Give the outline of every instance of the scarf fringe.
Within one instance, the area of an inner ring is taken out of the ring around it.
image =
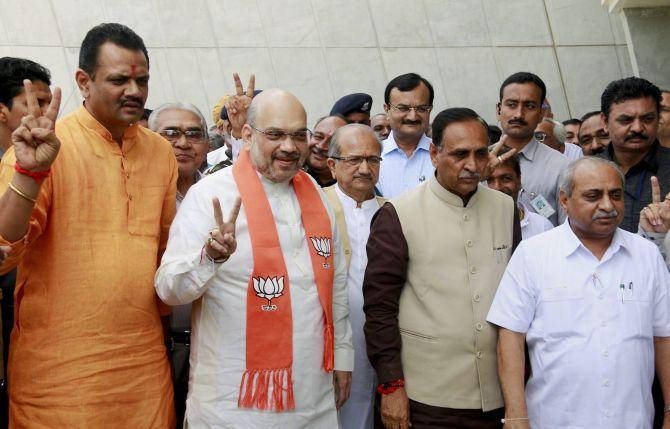
[[[292,371],[289,367],[269,370],[246,370],[242,377],[238,399],[238,407],[243,408],[256,408],[262,410],[272,410],[278,412],[295,409],[295,405],[292,376]],[[272,389],[272,394],[270,398],[270,389]]]
[[[323,366],[325,371],[328,372],[333,371],[334,367],[334,338],[333,325],[327,324],[326,322],[324,329],[324,361]]]

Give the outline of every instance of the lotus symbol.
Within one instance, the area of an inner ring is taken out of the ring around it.
[[[310,237],[311,241],[318,255],[324,257],[324,261],[323,268],[329,268],[330,266],[327,261],[327,259],[331,254],[330,238],[324,237],[320,238],[318,237]]]
[[[263,311],[274,311],[278,309],[277,305],[273,305],[271,301],[274,298],[282,297],[284,286],[284,276],[280,277],[274,276],[276,277],[261,278],[263,277],[253,278],[253,283],[256,294],[259,298],[267,299],[268,304],[261,307]]]

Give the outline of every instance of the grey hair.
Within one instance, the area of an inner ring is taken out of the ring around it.
[[[564,125],[560,122],[551,118],[544,118],[544,121],[548,122],[553,124],[553,133],[554,137],[560,144],[564,144],[567,137],[567,132]]]
[[[589,156],[588,157],[584,157],[571,162],[567,168],[561,172],[559,179],[559,184],[560,190],[564,192],[569,197],[571,197],[575,186],[574,177],[576,170],[583,164],[587,163],[602,166],[608,166],[612,168],[617,172],[621,179],[622,187],[625,187],[625,176],[620,167],[613,162],[600,158]]]
[[[196,115],[199,119],[203,133],[204,133],[206,138],[208,138],[208,130],[206,120],[200,110],[194,105],[190,103],[174,102],[167,103],[164,103],[152,112],[148,119],[148,127],[153,131],[157,131],[157,124],[160,114],[168,110],[183,110],[188,111]]]
[[[366,133],[370,134],[379,145],[380,154],[383,147],[376,137],[373,131],[368,125],[363,124],[351,123],[353,124],[348,124],[337,129],[332,136],[330,142],[329,146],[328,155],[331,158],[336,157],[340,157],[341,153],[341,146],[340,142],[341,138],[341,134],[346,131],[344,130],[356,129]]]

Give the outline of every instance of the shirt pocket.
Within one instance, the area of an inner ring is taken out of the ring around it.
[[[583,322],[580,318],[580,313],[584,306],[585,293],[584,289],[574,286],[559,285],[542,289],[539,296],[539,307],[538,309],[541,313],[538,318],[542,321],[542,330],[550,336],[559,337],[564,337],[577,335],[580,330],[580,326]]]
[[[641,283],[637,286],[632,283],[624,284],[624,289],[620,291],[623,298],[621,304],[622,309],[620,321],[622,325],[619,330],[622,335],[622,340],[640,339],[647,340],[653,338],[653,324],[654,314],[652,289],[645,284]]]
[[[128,226],[130,234],[143,236],[158,237],[161,230],[161,220],[166,190],[164,186],[144,186],[137,188],[135,195],[132,194],[128,195]]]

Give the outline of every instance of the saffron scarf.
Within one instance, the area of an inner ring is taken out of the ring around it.
[[[238,407],[280,411],[295,409],[292,375],[292,314],[289,279],[273,215],[259,176],[251,163],[248,149],[242,151],[233,166],[233,176],[239,191],[247,219],[253,255],[253,271],[248,283],[246,327],[246,369],[242,377],[238,399]],[[291,181],[300,206],[301,214],[318,294],[324,315],[324,346],[323,369],[328,372],[334,369],[334,341],[332,307],[332,291],[334,275],[332,249],[332,230],[329,217],[318,191],[306,173],[300,170]]]

